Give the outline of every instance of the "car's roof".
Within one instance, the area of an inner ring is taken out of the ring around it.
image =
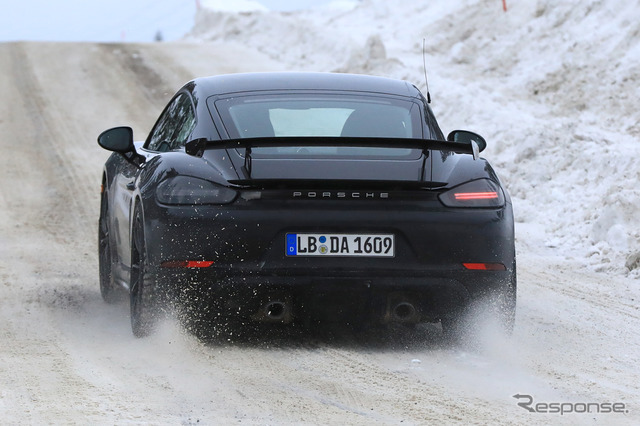
[[[193,84],[208,95],[244,92],[289,90],[321,90],[354,91],[390,94],[415,97],[420,95],[419,90],[413,85],[405,81],[387,78],[364,75],[335,73],[293,72],[267,72],[263,73],[248,73],[228,74],[194,79]]]

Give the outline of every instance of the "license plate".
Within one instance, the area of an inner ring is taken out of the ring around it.
[[[319,234],[304,233],[300,234],[286,234],[286,256],[345,256],[368,257],[395,257],[395,239],[393,234]]]

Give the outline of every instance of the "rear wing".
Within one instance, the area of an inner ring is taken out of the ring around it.
[[[265,147],[361,147],[419,149],[424,151],[431,150],[447,151],[464,154],[472,154],[476,159],[479,154],[478,146],[473,141],[468,143],[426,139],[404,138],[337,137],[306,137],[272,137],[246,138],[211,141],[203,138],[190,141],[185,146],[186,153],[195,156],[202,156],[205,150],[212,149],[229,149],[242,148],[247,149]]]
[[[424,139],[398,138],[337,137],[266,137],[262,138],[245,138],[213,141],[202,138],[193,140],[186,143],[185,148],[186,153],[193,156],[201,157],[207,149],[245,149],[243,172],[247,178],[251,179],[252,165],[252,149],[267,147],[361,147],[418,149],[424,152],[431,150],[447,151],[464,154],[472,154],[475,160],[479,158],[479,147],[475,141],[459,142]],[[423,168],[427,165],[423,161]],[[427,155],[424,155],[426,161]]]

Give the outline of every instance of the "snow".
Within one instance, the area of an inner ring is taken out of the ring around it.
[[[474,0],[417,2],[410,0],[363,0],[293,12],[258,11],[243,13],[226,13],[215,7],[199,11],[194,28],[185,39],[199,43],[234,42],[255,48],[291,70],[355,72],[393,77],[410,81],[425,91],[422,46],[424,40],[433,108],[445,132],[462,127],[481,132],[490,143],[485,155],[493,163],[513,197],[518,228],[534,224],[544,236],[542,247],[520,245],[520,249],[533,250],[551,248],[559,255],[593,270],[616,276],[640,277],[640,222],[639,159],[640,114],[636,105],[640,95],[640,11],[634,3],[616,0],[509,2],[506,14],[498,0]]]

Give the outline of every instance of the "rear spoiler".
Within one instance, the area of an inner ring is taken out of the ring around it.
[[[212,149],[229,149],[242,148],[247,149],[263,147],[358,147],[397,148],[448,151],[465,154],[472,154],[476,159],[479,155],[478,145],[474,142],[466,143],[439,140],[404,138],[380,138],[358,137],[262,137],[258,138],[246,138],[210,141],[204,138],[196,139],[186,143],[185,148],[186,153],[195,156],[202,156],[205,150]]]
[[[186,153],[193,156],[201,157],[206,149],[236,149],[241,148],[245,149],[243,172],[247,177],[251,177],[252,163],[251,148],[272,147],[359,147],[419,149],[425,152],[429,150],[447,151],[464,154],[472,154],[474,159],[479,159],[479,147],[475,141],[466,142],[458,142],[424,139],[400,138],[376,138],[354,137],[265,137],[261,138],[245,138],[213,141],[202,138],[193,140],[185,144]]]

